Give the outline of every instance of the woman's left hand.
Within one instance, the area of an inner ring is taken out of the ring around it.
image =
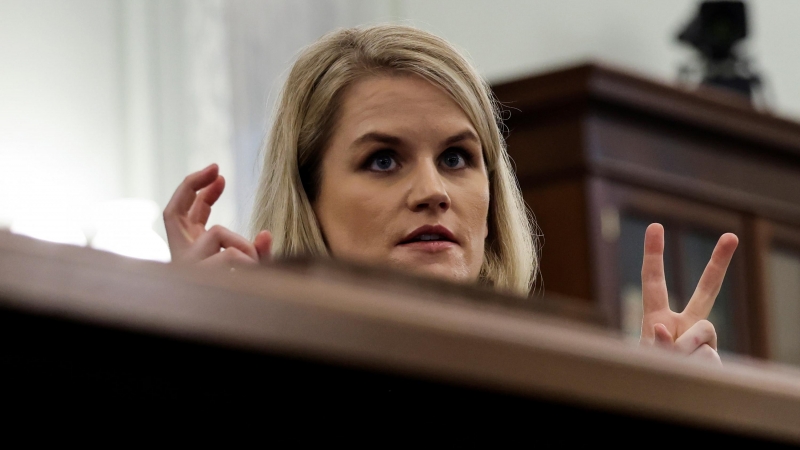
[[[646,229],[642,273],[643,316],[640,345],[654,345],[672,350],[690,357],[710,361],[721,366],[721,361],[717,352],[717,337],[713,325],[707,319],[719,292],[727,269],[738,243],[738,237],[731,233],[722,234],[702,275],[695,291],[684,310],[680,312],[673,312],[669,306],[663,259],[664,247],[664,228],[659,224],[652,224]]]

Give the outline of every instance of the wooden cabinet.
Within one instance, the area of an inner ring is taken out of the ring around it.
[[[604,66],[588,64],[493,86],[496,97],[506,108],[507,143],[526,199],[543,233],[540,290],[581,298],[611,326],[636,336],[640,321],[640,274],[644,229],[651,221],[663,223],[666,230],[665,266],[672,304],[680,309],[692,293],[719,235],[729,231],[737,234],[741,241],[710,319],[717,326],[721,349],[800,364],[800,124],[753,109],[745,100],[716,90],[687,91]]]

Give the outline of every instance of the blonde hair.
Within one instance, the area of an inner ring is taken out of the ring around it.
[[[271,132],[266,143],[264,163],[253,215],[253,233],[267,229],[273,234],[273,254],[277,257],[296,255],[328,255],[326,244],[312,208],[319,184],[321,158],[334,126],[343,90],[361,78],[384,73],[415,74],[444,89],[461,107],[475,127],[482,145],[490,184],[489,228],[480,280],[499,289],[528,295],[537,271],[538,252],[533,222],[523,201],[500,130],[499,110],[488,86],[463,56],[443,39],[412,27],[396,25],[380,25],[339,30],[326,35],[305,49],[292,67],[279,99]]]

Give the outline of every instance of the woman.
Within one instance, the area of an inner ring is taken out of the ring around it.
[[[215,164],[186,178],[163,213],[173,261],[209,265],[254,264],[274,256],[309,254],[377,264],[459,282],[480,282],[505,291],[528,294],[538,265],[532,222],[528,216],[500,133],[498,111],[488,88],[468,62],[444,40],[423,31],[404,26],[388,25],[332,32],[304,50],[292,68],[281,96],[267,146],[253,219],[254,238],[252,242],[220,226],[204,229],[212,206],[224,190],[224,180]],[[663,346],[694,356],[719,362],[713,326],[706,320],[738,241],[734,234],[723,235],[690,303],[682,314],[669,311],[663,267],[663,227],[654,223],[646,232],[643,270],[644,316],[641,342]]]

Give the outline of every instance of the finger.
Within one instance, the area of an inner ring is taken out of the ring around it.
[[[223,176],[219,175],[212,183],[199,191],[188,212],[188,217],[191,222],[201,224],[205,227],[211,212],[211,208],[221,195],[225,187],[225,180]]]
[[[256,262],[258,261],[258,254],[253,245],[245,238],[219,225],[216,225],[211,228],[198,239],[182,257],[183,262],[193,263],[202,261],[217,254],[223,249],[236,248]]]
[[[234,247],[230,247],[210,257],[205,259],[198,264],[200,266],[206,267],[231,268],[239,266],[246,266],[256,264],[256,262],[251,257]]]
[[[254,241],[254,245],[258,254],[260,263],[264,263],[271,260],[272,234],[268,230],[263,230],[257,234]]]
[[[189,174],[177,188],[165,209],[165,215],[186,215],[191,207],[195,199],[197,191],[201,190],[215,181],[219,175],[218,171],[219,169],[216,164],[212,164],[200,171]]]
[[[169,245],[170,249],[173,253],[185,250],[193,242],[196,237],[189,235],[180,220],[181,217],[186,216],[197,195],[196,192],[214,182],[218,176],[218,167],[215,163],[200,171],[190,174],[184,180],[178,187],[164,210],[163,217]]]
[[[659,323],[654,325],[653,329],[654,335],[654,344],[658,347],[663,348],[669,350],[673,349],[674,345],[674,339],[672,335],[668,330],[664,324]]]
[[[719,292],[734,252],[738,245],[738,238],[735,234],[727,233],[721,236],[699,281],[696,289],[685,309],[685,313],[695,318],[702,319],[707,318],[712,308],[716,298]]]
[[[703,345],[707,345],[716,351],[717,347],[717,336],[713,324],[707,320],[700,320],[689,328],[675,340],[675,349],[679,352],[685,354],[691,354]]]
[[[720,367],[723,366],[718,352],[706,344],[701,346],[691,354],[689,356],[691,359],[707,362]]]
[[[667,289],[664,271],[663,255],[664,251],[664,229],[660,224],[654,223],[646,228],[644,247],[644,254],[642,268],[642,290],[644,315],[651,312],[669,308]]]

